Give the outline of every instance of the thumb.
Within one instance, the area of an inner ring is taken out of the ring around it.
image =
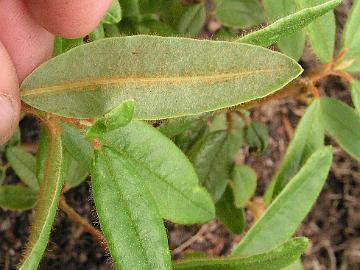
[[[0,107],[0,145],[4,144],[11,136],[14,132],[17,127],[19,119],[20,113],[20,100],[19,85],[15,69],[9,55],[4,47],[0,41],[0,44]]]

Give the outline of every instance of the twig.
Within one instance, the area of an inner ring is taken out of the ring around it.
[[[82,217],[72,208],[68,205],[64,196],[61,196],[59,202],[59,208],[66,213],[69,218],[81,226],[85,232],[89,233],[98,244],[106,251],[108,250],[107,244],[105,239],[101,232],[100,232],[90,224]]]
[[[202,226],[197,233],[172,251],[172,255],[176,255],[180,253],[188,247],[192,245],[195,242],[202,237],[204,233],[208,230],[208,228],[207,224],[206,224]]]

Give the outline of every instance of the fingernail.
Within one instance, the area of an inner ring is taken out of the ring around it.
[[[15,129],[17,112],[15,110],[14,105],[10,97],[7,96],[3,94],[0,94],[0,145],[5,144],[7,141],[11,136],[14,130]]]

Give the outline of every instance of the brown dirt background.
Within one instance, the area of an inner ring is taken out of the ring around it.
[[[326,141],[334,146],[334,160],[331,171],[326,184],[313,209],[299,229],[297,234],[309,237],[311,241],[310,247],[302,258],[306,270],[355,270],[360,269],[360,206],[358,198],[360,197],[360,166],[332,141],[328,137]],[[301,101],[291,98],[271,102],[259,108],[252,110],[252,118],[266,124],[270,133],[269,147],[264,155],[260,157],[251,157],[245,147],[238,157],[256,170],[258,177],[258,186],[257,195],[262,195],[266,186],[279,164],[298,121],[303,113],[305,106]],[[109,257],[80,227],[69,220],[63,212],[59,211],[57,216],[49,245],[42,261],[40,269],[49,270],[55,269],[78,270],[84,269],[91,270],[96,269],[103,270],[112,269]],[[178,250],[173,255],[174,259],[178,258],[191,251],[203,251],[211,255],[225,255],[229,253],[232,247],[242,237],[232,235],[217,220],[204,225],[186,226],[167,223],[170,247],[172,250],[180,246],[191,238],[188,248]],[[21,253],[27,239],[32,212],[11,212],[0,209],[0,269],[8,270],[15,269],[21,257]],[[81,215],[98,227],[97,219],[92,199],[89,195],[89,183],[85,181],[82,185],[66,194],[67,202]],[[330,77],[322,81],[319,86],[322,93],[342,100],[351,104],[348,88],[339,78]],[[37,139],[39,127],[33,118],[25,117],[21,123],[22,135],[22,140],[25,145],[33,144]],[[337,47],[339,47],[341,33],[352,1],[346,0],[336,9],[337,27]],[[308,46],[301,62],[305,69],[313,69],[319,64]],[[18,181],[10,169],[6,182]],[[251,223],[251,214],[248,219]]]

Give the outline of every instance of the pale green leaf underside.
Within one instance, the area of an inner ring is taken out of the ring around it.
[[[270,251],[269,252],[249,257],[241,257],[210,258],[188,259],[174,264],[174,270],[278,270],[289,265],[301,256],[301,255],[306,249],[309,241],[305,238],[295,238],[286,242]]]
[[[302,259],[299,259],[290,265],[282,269],[283,270],[304,270],[301,260]]]
[[[219,41],[198,40],[182,38],[168,38],[152,36],[131,36],[133,37],[110,38],[80,46],[52,59],[35,70],[21,85],[23,102],[41,110],[64,116],[79,118],[99,117],[127,99],[135,99],[135,119],[159,119],[191,115],[232,106],[269,95],[285,85],[301,73],[302,69],[296,62],[282,54],[251,45]]]
[[[167,241],[166,232],[154,200],[131,162],[128,162],[127,157],[118,152],[107,147],[103,147],[100,151],[95,151],[95,162],[92,174],[92,188],[97,211],[102,229],[108,244],[116,269],[123,270],[131,270],[135,269],[150,270],[171,270],[171,261]]]
[[[232,255],[248,256],[265,252],[270,250],[290,238],[310,210],[323,186],[327,177],[332,158],[332,151],[330,147],[323,147],[316,151],[307,161],[301,169],[283,190],[266,211],[262,217],[257,221],[233,251]]]
[[[266,47],[278,42],[285,37],[293,34],[311,23],[309,27],[310,34],[312,41],[325,42],[325,44],[314,44],[317,52],[321,53],[321,59],[323,59],[323,53],[328,58],[330,54],[326,49],[331,50],[331,57],[333,47],[332,42],[334,38],[332,36],[333,32],[330,23],[329,28],[325,33],[324,24],[325,24],[323,18],[333,21],[331,19],[334,14],[330,14],[324,15],[326,13],[333,9],[341,3],[341,0],[332,0],[321,5],[315,6],[316,3],[300,6],[304,9],[297,12],[284,18],[282,18],[265,28],[251,33],[239,39],[238,42],[253,44]],[[321,32],[316,33],[316,26],[321,28]],[[307,0],[297,0],[305,2]],[[325,16],[319,19],[319,17],[323,15]],[[321,36],[325,39],[320,39]],[[318,46],[320,50],[317,50]]]
[[[360,161],[360,115],[352,108],[344,103],[337,100],[325,97],[322,97],[320,101],[321,113],[321,119],[323,124],[325,128],[332,138],[334,138],[339,145],[348,153],[354,158]]]
[[[129,125],[104,135],[100,140],[102,144],[113,148],[123,155],[127,157],[127,161],[133,165],[134,169],[147,186],[158,206],[161,216],[176,223],[186,224],[207,222],[214,217],[214,206],[209,195],[204,188],[199,186],[197,176],[191,164],[184,154],[180,151],[172,141],[156,129],[146,123],[139,121],[132,121]]]
[[[45,168],[44,177],[41,183],[35,211],[34,221],[32,225],[27,246],[22,264],[19,269],[22,270],[32,270],[37,269],[42,257],[48,243],[57,208],[63,180],[62,171],[63,154],[61,140],[60,136],[56,134],[49,136],[49,147],[47,151]]]

